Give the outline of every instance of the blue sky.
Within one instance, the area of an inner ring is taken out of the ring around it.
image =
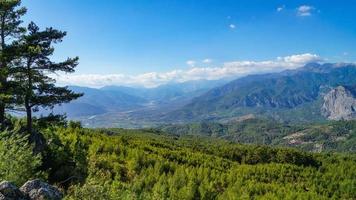
[[[111,84],[123,84],[129,85],[142,79],[141,85],[150,86],[176,80],[181,81],[223,73],[235,73],[241,75],[285,68],[294,68],[309,61],[352,62],[356,61],[356,3],[352,0],[285,1],[265,0],[143,0],[23,0],[23,5],[29,9],[25,21],[34,21],[41,27],[51,26],[69,32],[62,44],[58,45],[54,58],[58,59],[70,56],[80,56],[80,62],[77,71],[74,75],[65,77],[69,84],[96,86]],[[290,65],[290,67],[277,66],[265,69],[269,61],[273,65]],[[289,63],[287,58],[303,59],[298,63]],[[86,83],[79,80],[92,77]],[[290,57],[294,55],[303,55],[300,57]],[[230,69],[235,62],[234,69]],[[195,73],[202,73],[198,77]],[[144,79],[151,79],[146,83]]]

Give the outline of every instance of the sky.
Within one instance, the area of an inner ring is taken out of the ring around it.
[[[168,0],[23,0],[23,5],[28,8],[28,13],[24,19],[25,23],[33,21],[42,28],[52,27],[69,32],[62,43],[57,45],[53,59],[59,61],[69,57],[79,56],[80,62],[75,73],[62,75],[56,77],[60,84],[99,87],[107,85],[130,85],[152,87],[170,82],[182,82],[191,80],[206,79],[212,80],[234,76],[238,77],[250,74],[298,68],[309,62],[356,62],[356,2],[352,0],[307,0],[303,1],[287,0]]]

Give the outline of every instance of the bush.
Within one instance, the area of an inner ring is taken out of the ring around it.
[[[41,165],[41,155],[33,155],[33,148],[28,142],[27,137],[19,134],[14,131],[5,131],[0,133],[0,180],[6,180],[14,182],[15,184],[20,185],[27,181],[28,179],[33,178],[40,176],[37,172],[37,168]]]

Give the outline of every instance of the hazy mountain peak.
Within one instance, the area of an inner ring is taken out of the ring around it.
[[[330,72],[330,70],[337,68],[349,67],[353,67],[356,66],[355,64],[351,63],[320,63],[312,62],[314,63],[309,63],[307,64],[303,67],[296,71],[306,71],[318,73],[323,73]]]

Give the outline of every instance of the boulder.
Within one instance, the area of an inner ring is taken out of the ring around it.
[[[4,181],[0,183],[0,200],[25,200],[27,199],[25,195],[12,183],[8,181]]]
[[[20,189],[24,194],[28,195],[28,197],[32,200],[61,200],[63,196],[59,189],[53,186],[41,181],[37,179],[29,181],[27,181]]]

